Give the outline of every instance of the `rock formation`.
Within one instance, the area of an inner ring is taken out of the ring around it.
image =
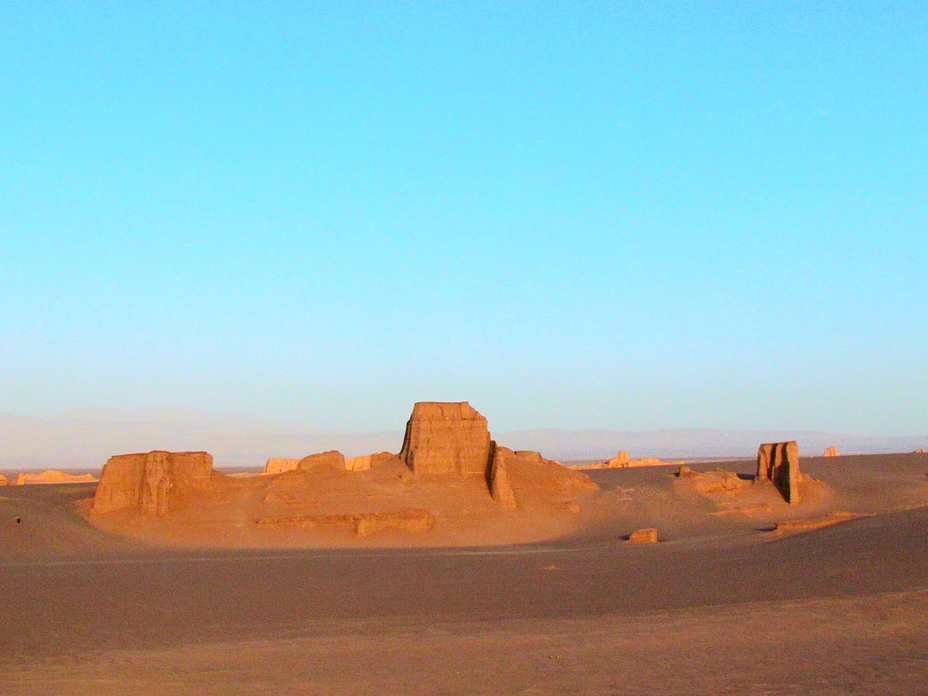
[[[466,402],[417,402],[407,425],[400,457],[415,474],[451,473],[485,476],[490,462],[490,437],[486,418],[481,415]]]
[[[619,451],[618,455],[613,459],[586,465],[575,466],[570,468],[581,470],[587,470],[655,466],[678,465],[683,464],[682,460],[669,460],[665,461],[658,458],[646,458],[634,460],[630,459],[626,451]]]
[[[298,461],[297,469],[309,470],[318,467],[331,467],[340,470],[346,469],[345,463],[346,461],[344,455],[338,451],[333,450],[321,453],[312,454]]]
[[[623,468],[629,466],[630,459],[627,451],[620,450],[615,458],[609,460],[605,465],[609,468]]]
[[[517,455],[502,447],[498,447],[493,445],[494,454],[488,474],[488,484],[492,498],[503,507],[509,509],[516,509],[518,506],[506,466],[506,459],[508,454]]]
[[[212,456],[205,452],[179,452],[154,451],[149,453],[118,455],[110,458],[104,467],[91,510],[92,514],[101,514],[125,508],[135,509],[144,514],[163,516],[170,508],[173,501],[180,499],[188,492],[205,490],[209,488],[212,475]]]
[[[320,515],[308,515],[284,517],[272,517],[257,519],[256,523],[262,527],[294,527],[302,529],[317,529],[350,531],[359,537],[368,537],[386,530],[395,530],[412,533],[423,533],[429,531],[435,524],[435,517],[426,510],[409,508],[375,513]]]
[[[6,486],[10,485],[10,482],[8,478],[3,475],[0,475],[0,486]]]
[[[262,475],[226,475],[212,471],[212,458],[206,453],[173,453],[161,451],[112,457],[106,464],[91,510],[95,527],[161,540],[183,540],[198,544],[209,538],[236,545],[326,543],[329,532],[334,540],[383,534],[389,544],[391,536],[425,533],[443,543],[453,539],[536,539],[576,529],[585,518],[572,519],[598,487],[586,474],[571,470],[532,451],[512,451],[491,441],[486,419],[466,403],[418,403],[410,417],[400,455],[382,452],[347,459],[338,451],[321,452],[299,459],[268,459]]]
[[[751,484],[740,478],[737,473],[718,468],[704,473],[697,472],[685,465],[681,465],[677,477],[698,492],[703,494],[723,492],[733,492]]]
[[[760,483],[771,480],[787,502],[793,504],[799,502],[799,494],[798,485],[801,478],[799,467],[799,455],[798,444],[794,441],[763,444],[759,447],[757,461],[757,472],[754,483]]]
[[[296,469],[301,459],[271,458],[267,460],[263,473],[268,474],[276,474],[291,470]]]
[[[831,447],[826,448],[824,452],[824,457],[835,457],[840,456],[838,449],[834,446],[829,446]]]
[[[833,511],[823,516],[812,518],[783,521],[777,522],[772,534],[778,536],[800,532],[814,531],[821,528],[838,524],[860,518],[872,516],[872,514],[841,511]]]
[[[635,530],[629,537],[628,541],[631,543],[658,543],[658,533],[656,528],[646,528],[644,529]]]
[[[385,451],[377,453],[349,458],[345,458],[345,468],[350,471],[361,471],[368,470],[387,460],[393,459],[396,455]]]
[[[91,474],[76,475],[56,470],[47,470],[40,473],[19,473],[17,480],[17,485],[41,484],[84,483],[89,483],[96,482],[98,479]]]

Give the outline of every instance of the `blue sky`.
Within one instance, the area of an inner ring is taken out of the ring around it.
[[[77,407],[181,407],[257,415],[346,430],[398,429],[417,400],[470,400],[498,430],[541,427],[644,429],[680,427],[809,428],[884,435],[928,433],[928,14],[925,3],[45,3],[1,2],[0,18],[0,411],[42,415]]]

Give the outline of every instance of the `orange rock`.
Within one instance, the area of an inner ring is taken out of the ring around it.
[[[840,456],[838,449],[834,446],[829,446],[831,447],[826,448],[824,452],[824,457],[835,457]]]
[[[757,472],[754,483],[761,483],[768,480],[772,481],[788,503],[793,504],[799,502],[799,493],[798,486],[801,476],[799,469],[799,455],[798,444],[794,441],[762,444],[759,448],[757,460]]]
[[[494,455],[489,474],[489,486],[492,498],[503,507],[509,509],[516,509],[518,506],[506,466],[506,456],[509,451],[504,448],[498,447],[493,443]],[[524,457],[525,452],[515,454],[532,462],[532,459]],[[539,461],[542,456],[538,455]]]
[[[521,450],[513,452],[507,449],[508,454],[512,454],[521,460],[537,465],[542,465],[546,459],[537,451]]]
[[[299,461],[297,468],[305,470],[326,466],[341,470],[346,469],[345,458],[343,454],[334,450],[321,453],[309,455]]]
[[[267,460],[263,473],[270,474],[274,474],[296,469],[301,459],[271,458]]]
[[[50,484],[73,483],[91,483],[99,480],[90,474],[76,475],[56,470],[47,470],[40,473],[25,473],[18,475],[22,482],[18,485],[33,484]]]
[[[486,419],[466,402],[420,402],[415,404],[412,414],[408,422],[400,457],[414,473],[454,473],[486,476],[490,461],[490,437]]]
[[[435,517],[426,510],[408,508],[374,513],[322,515],[308,515],[261,518],[255,522],[262,527],[284,527],[291,526],[303,529],[341,530],[352,532],[359,537],[368,537],[383,531],[392,530],[415,533],[423,533],[429,531],[435,524]]]
[[[628,467],[630,460],[627,451],[622,450],[618,452],[616,457],[606,462],[606,468],[621,468]]]
[[[396,455],[385,451],[377,453],[349,458],[345,458],[345,468],[350,471],[362,471],[371,469],[388,460],[393,459]]]
[[[0,475],[0,486],[6,486],[10,485],[10,482],[8,478],[3,475]]]
[[[635,530],[629,537],[628,541],[631,543],[658,543],[658,531],[654,528],[646,528],[644,529]]]
[[[736,472],[727,471],[720,468],[703,473],[693,471],[690,467],[682,465],[677,475],[681,482],[703,494],[718,493],[730,493],[750,485],[748,481],[741,479]]]
[[[154,451],[149,453],[118,455],[110,458],[104,467],[91,510],[94,515],[126,508],[135,508],[144,514],[163,515],[168,511],[171,501],[191,491],[205,490],[209,487],[212,473],[212,456],[205,452],[179,452]]]

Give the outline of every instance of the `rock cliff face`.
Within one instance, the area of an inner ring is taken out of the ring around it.
[[[509,509],[516,509],[518,506],[507,469],[506,464],[507,455],[515,454],[505,448],[497,447],[494,442],[492,448],[494,453],[491,465],[487,473],[488,484],[492,498],[503,507]]]
[[[377,453],[349,458],[345,458],[345,468],[350,471],[362,471],[369,470],[388,460],[392,459],[397,456],[389,452],[384,451]]]
[[[794,441],[775,443],[767,443],[760,446],[757,459],[757,471],[755,483],[761,483],[765,481],[772,481],[787,502],[793,504],[799,502],[799,491],[798,486],[801,476],[799,469],[799,455],[798,444]]]
[[[275,458],[271,458],[267,460],[263,473],[268,474],[275,474],[296,469],[301,459]]]
[[[101,514],[125,508],[134,508],[145,514],[162,516],[167,513],[172,501],[188,492],[205,490],[209,487],[212,474],[212,456],[205,452],[179,452],[154,451],[149,453],[118,455],[110,458],[104,467],[91,510],[92,514]]]
[[[486,418],[481,415],[466,402],[420,402],[415,404],[412,414],[408,422],[400,457],[414,473],[453,473],[485,476],[490,462],[490,437]]]

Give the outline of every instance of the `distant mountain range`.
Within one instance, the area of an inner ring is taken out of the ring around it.
[[[299,457],[335,448],[350,456],[386,450],[398,452],[402,443],[403,431],[358,433],[308,428],[267,420],[219,415],[200,411],[169,409],[97,409],[73,411],[47,418],[0,414],[0,469],[37,468],[87,469],[100,468],[112,454],[154,450],[205,450],[213,454],[216,466],[237,467],[260,466],[270,457]],[[562,461],[593,460],[613,457],[619,449],[627,450],[632,458],[652,457],[671,458],[753,457],[760,443],[796,439],[804,455],[819,455],[832,444],[843,454],[905,452],[928,447],[928,437],[886,437],[829,433],[814,431],[758,431],[707,429],[674,429],[641,431],[541,429],[492,433],[499,444],[515,449],[530,449]]]

